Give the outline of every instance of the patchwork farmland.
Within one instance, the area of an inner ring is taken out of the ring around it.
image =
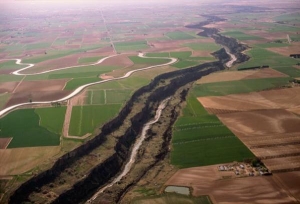
[[[171,202],[196,203],[299,203],[300,110],[299,97],[300,60],[296,58],[300,52],[299,31],[299,10],[297,3],[291,0],[284,2],[267,0],[263,2],[184,2],[172,3],[165,1],[159,3],[149,2],[115,4],[111,2],[73,2],[36,2],[32,4],[25,1],[1,2],[0,61],[0,203],[84,203],[167,203]],[[166,191],[169,186],[188,188],[188,196]]]

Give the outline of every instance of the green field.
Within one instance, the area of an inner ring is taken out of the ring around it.
[[[114,43],[115,48],[118,52],[123,51],[136,51],[143,50],[148,48],[147,42],[145,41],[131,41],[133,42],[129,41],[131,42],[118,42]]]
[[[79,78],[73,79],[67,82],[66,87],[65,85],[64,90],[73,90],[79,87],[80,86],[90,83],[101,81],[101,79],[94,77],[90,77],[92,78]]]
[[[0,69],[6,69],[4,70],[8,69],[12,69],[12,70],[24,68],[25,67],[24,65],[20,65],[16,64],[16,61],[15,60],[11,60],[9,61],[0,61]]]
[[[262,39],[261,37],[250,35],[244,33],[240,31],[226,31],[228,32],[224,32],[221,34],[227,36],[238,39],[239,40],[253,40]]]
[[[240,68],[244,68],[256,66],[268,65],[273,68],[284,66],[292,66],[297,64],[300,60],[299,60],[285,56],[269,51],[265,49],[259,48],[254,48],[247,52],[247,53],[251,58],[250,60],[238,66],[239,70]]]
[[[88,93],[88,97],[86,99],[86,104],[95,105],[104,104],[105,102],[104,90],[89,90]]]
[[[190,43],[185,45],[196,51],[208,51],[213,52],[218,50],[222,47],[220,45],[213,43]]]
[[[30,50],[41,49],[45,49],[49,47],[50,47],[51,43],[50,43],[44,42],[46,43],[39,43],[27,44],[26,46],[26,50]]]
[[[8,93],[1,93],[0,96],[0,110],[3,106],[4,108],[4,106],[10,97],[12,95]]]
[[[164,52],[160,53],[147,53],[146,56],[151,57],[169,57],[169,52]]]
[[[235,81],[222,82],[210,83],[198,85],[196,85],[192,91],[194,95],[198,97],[203,96],[220,96],[232,94],[246,93],[264,90],[283,86],[289,83],[290,78],[286,78],[282,77],[283,78],[276,78],[254,79],[250,79]]]
[[[44,146],[56,146],[60,144],[60,135],[52,132],[47,129],[43,126],[50,127],[57,130],[60,121],[54,122],[50,121],[42,112],[41,114],[43,115],[42,122],[42,126],[40,126],[40,116],[36,113],[34,109],[23,109],[21,110],[16,110],[10,113],[5,117],[0,119],[0,137],[3,138],[11,137],[13,138],[11,142],[8,147],[9,148],[27,147]],[[58,111],[62,113],[62,110]],[[62,118],[59,115],[58,118]],[[50,112],[49,110],[45,112]],[[50,116],[53,118],[53,115]]]
[[[39,115],[40,119],[40,126],[41,126],[54,133],[61,134],[65,117],[66,107],[55,107],[51,108],[41,108],[35,109],[35,112]]]
[[[104,101],[108,104],[122,104],[130,97],[133,92],[133,90],[129,89],[122,89],[118,90],[106,90],[106,101]]]
[[[174,31],[176,32],[172,32],[166,33],[167,36],[173,40],[182,40],[191,39],[195,38],[195,37],[191,35],[184,32],[178,31]]]
[[[172,65],[173,67],[180,68],[185,68],[192,67],[199,64],[199,63],[195,61],[191,61],[183,60],[184,61],[180,61]]]
[[[78,106],[74,106],[72,112],[71,120],[70,125],[69,134],[73,136],[82,136],[88,133],[93,133],[96,128],[98,128],[110,119],[117,115],[121,107],[121,104],[111,104],[107,105],[98,105]]]
[[[289,44],[284,42],[281,43],[277,42],[268,42],[270,43],[256,44],[255,43],[255,47],[263,48],[267,48],[280,47],[285,47],[289,46]]]
[[[185,51],[181,52],[170,52],[170,56],[176,58],[180,60],[183,60],[191,56],[192,54],[192,52],[190,51]]]
[[[246,158],[250,158],[254,156],[243,143],[225,126],[222,123],[216,116],[208,114],[204,108],[192,94],[187,99],[187,104],[183,111],[183,115],[176,122],[173,129],[172,149],[171,156],[171,163],[181,168],[195,167],[236,161],[241,161]]]

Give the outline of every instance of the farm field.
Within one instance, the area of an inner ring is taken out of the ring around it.
[[[185,168],[199,166],[203,166],[221,163],[225,163],[235,161],[242,161],[247,158],[252,158],[253,155],[230,130],[219,121],[217,117],[209,115],[204,109],[194,96],[190,95],[187,100],[187,105],[183,111],[183,115],[177,121],[173,129],[172,149],[171,156],[171,163],[180,168]]]
[[[5,117],[0,120],[0,127],[1,131],[0,134],[1,138],[11,137],[13,138],[9,144],[7,148],[29,147],[42,146],[56,146],[60,144],[60,135],[56,133],[50,131],[42,126],[51,127],[56,130],[58,130],[57,126],[62,125],[62,117],[57,116],[57,120],[55,123],[43,116],[42,120],[41,127],[39,121],[40,121],[39,114],[35,113],[34,109],[24,109],[22,110],[17,110],[12,112]],[[40,114],[45,113],[44,111],[48,111],[50,110],[45,110],[40,112]],[[63,109],[58,111],[62,114]]]
[[[250,177],[234,178],[234,172],[222,172],[218,171],[218,165],[211,165],[213,166],[198,167],[183,169],[176,172],[164,185],[187,186],[193,188],[193,195],[196,196],[208,194],[213,202],[218,203],[230,202],[231,203],[252,203],[254,196],[257,203],[274,203],[278,202],[283,203],[293,203],[297,202],[295,198],[289,195],[288,191],[298,192],[296,185],[299,184],[299,177],[294,177],[296,180],[289,187],[280,187],[280,182],[288,182],[289,177],[292,176],[293,172],[289,172],[284,175],[278,174],[274,175],[280,177],[280,181],[272,176],[266,177],[260,176]],[[297,193],[293,194],[297,197]]]
[[[101,126],[105,122],[117,115],[117,114],[121,107],[121,104],[111,104],[107,105],[99,105],[79,106],[75,106],[73,107],[71,120],[69,134],[71,135],[78,136],[82,136],[86,134],[87,133],[93,133],[96,128]]]
[[[269,169],[276,172],[285,169],[291,169],[300,168],[299,163],[289,161],[297,158],[294,156],[299,154],[299,150],[298,145],[300,138],[298,137],[300,120],[298,116],[292,113],[299,105],[299,101],[298,97],[299,87],[295,87],[293,88],[289,88],[248,93],[249,94],[235,94],[224,96],[200,97],[198,99],[208,112],[212,114],[216,114],[221,121],[237,136],[238,136],[245,145],[254,153],[256,157],[261,158],[262,160]],[[278,163],[274,162],[278,160]]]
[[[214,36],[219,34],[234,38],[246,47],[242,52],[250,56],[249,60],[218,72],[213,73],[185,86],[189,92],[186,101],[175,106],[179,99],[176,94],[170,99],[161,120],[154,124],[140,150],[134,168],[113,188],[118,190],[103,193],[123,204],[126,195],[138,196],[130,203],[297,203],[299,198],[300,112],[300,89],[297,81],[300,77],[299,58],[291,58],[290,55],[300,53],[299,12],[296,1],[276,1],[267,0],[262,2],[257,1],[199,2],[174,2],[160,1],[158,5],[152,1],[135,3],[106,1],[92,2],[29,3],[25,1],[1,2],[0,25],[0,110],[21,103],[28,103],[0,116],[0,203],[8,201],[10,195],[20,184],[50,168],[57,159],[73,150],[96,137],[102,126],[117,115],[136,90],[150,83],[157,75],[181,69],[185,70],[203,63],[219,60],[211,54],[224,47],[240,51],[233,41],[224,42],[220,45],[215,43]],[[79,158],[75,158],[51,181],[33,192],[27,200],[39,203],[54,201],[67,190],[80,181],[86,182],[92,169],[117,149],[110,144],[118,142],[125,129],[130,128],[128,121],[122,121],[125,128],[117,128],[117,134],[108,134],[105,143]],[[218,165],[247,160],[258,157],[274,175],[268,177],[258,176],[241,178],[228,172],[217,172]],[[191,188],[192,195],[187,197],[172,193],[163,193],[163,182],[173,175],[165,185],[187,186]],[[81,85],[107,80],[107,82],[87,87],[70,99],[57,103],[45,104],[32,102],[58,100],[70,94]],[[175,123],[165,134],[155,134],[157,129],[171,119],[173,107],[175,113],[180,113]],[[167,63],[170,57],[179,59],[175,63],[133,73],[128,78],[118,79],[129,71]],[[155,159],[155,165],[150,168],[152,148],[142,147],[153,142],[155,153],[161,153]],[[139,106],[151,93],[134,102],[134,107]],[[9,179],[8,191],[3,189],[2,178]],[[264,65],[269,68],[244,70],[251,67]],[[160,81],[158,86],[167,86],[169,79]],[[15,71],[27,66],[31,67],[21,71],[21,75],[16,75]],[[98,65],[90,65],[105,57],[109,57]],[[134,175],[135,171],[146,172],[140,177]],[[133,108],[132,115],[125,117],[130,120],[137,110]],[[97,190],[92,190],[85,195],[91,196]],[[156,106],[156,100],[150,114],[152,115]],[[136,193],[132,192],[138,187],[143,187]],[[16,64],[16,59],[21,59],[21,65]],[[139,54],[153,58],[140,58]],[[121,197],[117,198],[119,192],[124,192]],[[76,200],[77,194],[69,197]],[[91,160],[95,155],[100,158]]]

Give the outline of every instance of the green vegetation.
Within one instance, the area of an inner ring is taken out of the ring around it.
[[[184,32],[178,31],[174,31],[176,32],[170,32],[166,34],[168,37],[174,40],[182,40],[191,39],[195,38],[195,37]]]
[[[121,107],[121,104],[110,104],[108,105],[97,105],[81,106],[77,106],[73,107],[70,125],[69,134],[75,136],[82,136],[86,134],[87,133],[92,133],[98,126],[98,128],[104,123],[115,116],[119,111]]]
[[[98,81],[102,81],[98,78],[97,78],[91,77],[93,78],[79,78],[73,79],[67,82],[66,86],[65,86],[64,90],[73,90],[79,87],[80,86],[90,83],[96,82]]]
[[[241,141],[225,126],[222,123],[216,116],[209,115],[204,108],[193,95],[190,95],[187,100],[187,104],[183,111],[183,116],[176,121],[173,131],[173,140],[172,138],[173,149],[171,153],[171,163],[181,168],[185,168],[197,166],[202,166],[215,164],[236,161],[241,161],[246,158],[250,158],[254,156]]]
[[[190,43],[185,45],[187,46],[194,50],[199,51],[197,50],[204,51],[208,51],[213,52],[218,50],[222,47],[220,45],[213,43]]]
[[[117,103],[122,104],[130,97],[133,91],[134,90],[128,89],[122,89],[120,90],[106,90],[106,103],[109,104],[113,104]]]
[[[196,85],[192,91],[194,95],[198,97],[203,96],[221,96],[231,94],[246,93],[264,90],[283,86],[289,83],[290,78],[280,77],[282,78],[273,78],[255,79],[251,79],[235,81],[220,82],[203,84],[199,85]]]
[[[187,196],[174,193],[163,193],[165,194],[155,196],[151,195],[144,195],[147,197],[142,197],[134,199],[131,203],[132,204],[142,204],[155,203],[174,204],[212,204],[212,202],[210,200],[209,196],[205,196],[195,197]]]
[[[291,66],[295,65],[300,61],[296,59],[285,56],[269,51],[265,49],[259,48],[254,48],[247,52],[247,53],[251,58],[250,60],[238,66],[240,67],[237,68],[244,68],[257,66],[268,65],[273,68],[285,66]]]
[[[40,126],[41,126],[54,133],[61,134],[65,117],[66,107],[55,107],[51,108],[41,108],[35,109],[35,112],[39,115],[40,119]]]
[[[167,52],[163,52],[161,53],[147,53],[146,56],[149,57],[169,57],[169,53]]]
[[[14,60],[8,60],[10,61],[1,62],[0,60],[0,69],[6,69],[4,70],[9,69],[20,69],[26,66],[22,65],[20,65],[16,64],[16,61]]]
[[[239,31],[227,31],[229,32],[225,32],[221,33],[226,36],[227,36],[240,40],[253,40],[262,39],[261,37],[249,35]]]
[[[39,125],[40,117],[36,114],[34,109],[23,109],[21,110],[16,110],[10,113],[5,117],[0,119],[0,138],[6,138],[11,137],[13,138],[8,147],[9,148],[25,147],[46,146],[56,146],[60,144],[60,136],[54,133]],[[53,125],[54,129],[57,128],[57,122],[54,126],[54,123],[50,122],[51,125],[48,125],[49,120],[44,118],[43,125],[49,127]]]
[[[86,100],[86,104],[94,105],[105,104],[104,91],[105,90],[91,90],[89,91],[88,92],[88,96]]]
[[[129,56],[129,58],[133,63],[138,64],[149,64],[153,65],[162,64],[166,63],[170,61],[169,59],[165,59],[153,58],[143,58],[136,56]]]
[[[289,66],[285,67],[275,67],[274,69],[287,75],[291,77],[300,77],[300,69],[299,69]]]
[[[8,93],[3,93],[1,94],[0,95],[0,110],[3,106],[4,108],[4,106],[10,97],[12,95]]]
[[[50,47],[51,43],[44,42],[46,43],[39,43],[27,44],[26,47],[27,50],[43,49]]]
[[[287,22],[292,23],[298,23],[300,19],[299,16],[299,14],[297,13],[291,13],[289,14],[285,14],[278,16],[275,17],[274,20],[279,21]]]
[[[183,60],[191,56],[192,54],[192,52],[190,51],[185,51],[181,52],[170,52],[170,56],[176,58],[180,60]]]
[[[9,74],[1,74],[0,77],[0,81],[3,82],[5,82],[18,81],[22,80],[22,79],[24,76],[13,75]]]
[[[114,43],[115,47],[115,48],[118,52],[122,51],[126,51],[130,50],[137,51],[145,49],[149,48],[148,47],[147,42],[145,41],[133,41],[131,42],[118,42]]]
[[[263,48],[267,48],[280,47],[286,47],[290,45],[284,42],[279,42],[279,41],[277,42],[272,42],[259,44],[255,44],[255,47]]]
[[[185,68],[194,66],[200,63],[196,62],[197,61],[191,61],[183,60],[185,61],[180,61],[172,65],[173,67],[180,68]]]
[[[79,58],[78,63],[81,64],[95,63],[104,57],[85,57],[83,58]]]

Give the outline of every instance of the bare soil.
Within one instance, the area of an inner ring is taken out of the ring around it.
[[[285,189],[282,189],[276,182],[272,176],[266,177],[261,176],[237,178],[232,178],[227,174],[233,172],[217,172],[218,165],[198,167],[178,170],[165,184],[166,185],[184,186],[193,187],[193,196],[209,195],[215,203],[285,203],[296,203],[296,199],[290,196]]]
[[[38,147],[22,148],[4,149],[0,149],[0,176],[11,175],[16,175],[21,174],[32,169],[48,159],[51,159],[54,155],[58,154],[60,150],[60,146],[57,146],[53,147]]]
[[[13,91],[18,84],[20,82],[4,82],[0,83],[0,93],[2,93],[9,92],[9,93],[13,92]]]
[[[213,73],[204,77],[197,81],[197,84],[211,83],[216,82],[231,81],[235,81],[245,79],[252,79],[267,78],[286,77],[288,76],[275,70],[270,68],[266,68],[264,69],[251,70],[243,71],[231,71],[225,72],[227,71],[221,72]]]
[[[59,79],[55,80],[51,80],[33,81],[24,81],[19,85],[15,91],[15,93],[30,91],[35,92],[40,92],[55,91],[59,91],[63,90],[64,87],[68,80],[66,79]]]
[[[34,101],[49,101],[56,100],[62,98],[67,95],[71,93],[71,91],[68,91],[65,90],[61,91],[51,91],[43,92],[39,91],[31,92],[29,91],[16,93],[12,94],[12,96],[5,106],[5,107],[9,107],[9,106],[21,103],[25,103],[30,101],[31,99],[34,103]]]
[[[6,149],[12,139],[13,138],[0,138],[0,149]]]

